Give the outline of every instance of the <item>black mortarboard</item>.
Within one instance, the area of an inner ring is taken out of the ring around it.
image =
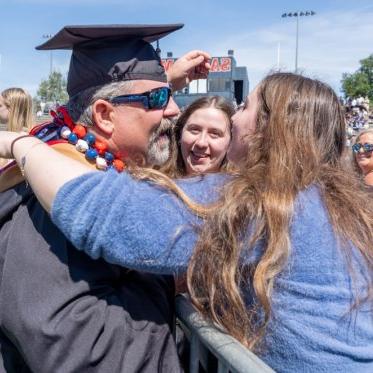
[[[66,26],[53,37],[43,44],[37,47],[38,50],[73,49],[68,75],[67,90],[70,97],[88,88],[105,84],[115,81],[146,79],[167,82],[165,72],[158,55],[150,43],[155,41],[183,27],[183,24],[169,24],[165,25],[105,25],[83,26]]]

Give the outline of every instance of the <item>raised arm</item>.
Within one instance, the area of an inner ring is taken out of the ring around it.
[[[198,79],[206,79],[209,71],[211,67],[209,61],[211,57],[208,53],[198,50],[193,50],[184,55],[177,60],[175,62],[167,71],[167,77],[169,82],[172,86],[173,90],[176,91],[182,89],[192,81]]]

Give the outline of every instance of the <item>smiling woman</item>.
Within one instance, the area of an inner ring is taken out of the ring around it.
[[[231,118],[234,112],[233,106],[221,96],[211,96],[209,97],[203,97],[195,101],[182,113],[177,122],[173,136],[171,156],[166,165],[161,168],[161,171],[172,177],[189,176],[204,173],[216,172],[227,168],[227,163],[226,156],[231,138]]]
[[[363,175],[365,183],[369,185],[373,186],[373,129],[369,129],[360,133],[356,140],[356,141],[352,148],[353,150],[355,167],[359,173]]]

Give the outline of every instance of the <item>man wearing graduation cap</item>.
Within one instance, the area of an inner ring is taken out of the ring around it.
[[[113,164],[115,168],[120,168],[121,160],[134,162],[138,165],[157,165],[163,163],[168,159],[169,145],[168,132],[171,126],[170,120],[178,114],[179,110],[172,97],[166,74],[157,53],[150,43],[182,27],[181,23],[176,25],[111,27],[66,27],[45,43],[37,48],[42,50],[57,49],[73,49],[68,77],[67,90],[70,98],[66,112],[61,111],[57,113],[74,134],[69,138],[69,131],[62,131],[61,135],[71,143],[81,140],[78,147],[90,161],[95,161],[98,168],[105,168]],[[190,59],[192,65],[199,61],[205,61],[205,56],[197,52]],[[84,138],[87,131],[74,127],[81,122],[93,137]],[[86,152],[87,145],[99,153],[95,159],[95,152]],[[111,155],[105,156],[104,151],[109,147]],[[117,158],[117,162],[113,162],[112,157]],[[98,147],[93,143],[98,140]]]
[[[52,222],[37,201],[30,188],[24,183],[18,169],[9,165],[0,174],[0,346],[1,350],[0,371],[13,372],[179,372],[180,368],[170,328],[173,316],[173,279],[163,276],[147,275],[108,264],[102,260],[93,260],[80,251],[74,249]],[[114,168],[120,172],[125,164],[157,165],[167,158],[169,121],[178,114],[178,109],[172,98],[170,89],[158,55],[149,43],[183,26],[181,25],[150,26],[66,27],[38,49],[73,48],[68,80],[68,91],[70,98],[67,106],[56,109],[53,122],[34,128],[33,134],[46,141],[57,150],[100,169]],[[208,67],[205,54],[195,51],[183,57],[171,72],[173,84],[178,88],[190,79],[200,76],[194,72],[194,67]]]

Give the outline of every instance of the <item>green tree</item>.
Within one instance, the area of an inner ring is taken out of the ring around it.
[[[360,68],[354,73],[350,74],[344,73],[342,79],[342,89],[345,95],[354,98],[361,96],[368,96],[371,104],[373,104],[373,53],[370,56],[360,61]]]
[[[41,101],[48,102],[58,102],[62,103],[68,100],[68,96],[66,90],[66,80],[61,73],[57,71],[53,71],[49,76],[48,79],[44,80],[40,83],[39,88],[37,92],[38,97]]]

